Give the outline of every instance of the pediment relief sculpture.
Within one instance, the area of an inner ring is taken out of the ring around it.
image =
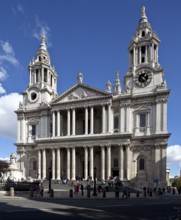
[[[68,97],[69,100],[73,100],[86,98],[88,96],[86,92],[84,90],[83,92],[79,94],[75,93],[75,92],[70,94]]]

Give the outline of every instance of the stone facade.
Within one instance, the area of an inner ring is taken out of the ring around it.
[[[117,71],[113,92],[111,92],[111,84],[108,80],[106,91],[103,91],[84,84],[83,79],[83,74],[79,73],[77,77],[77,83],[62,94],[57,95],[57,74],[52,66],[44,36],[36,55],[36,59],[31,61],[29,65],[29,73],[30,77],[29,84],[23,95],[23,101],[16,112],[18,125],[17,145],[18,162],[24,176],[42,179],[49,178],[50,168],[52,173],[52,179],[58,179],[63,178],[74,179],[78,176],[82,176],[85,179],[94,175],[94,169],[96,166],[98,179],[106,179],[112,176],[118,176],[122,180],[128,180],[133,187],[152,186],[156,185],[165,186],[166,182],[166,154],[167,142],[170,135],[167,130],[167,102],[170,91],[167,88],[166,82],[163,77],[164,74],[163,69],[158,62],[158,49],[160,41],[157,35],[153,31],[149,23],[145,11],[144,6],[142,10],[142,15],[135,33],[128,47],[129,55],[129,67],[127,72],[124,77],[124,90],[122,91],[118,72]]]

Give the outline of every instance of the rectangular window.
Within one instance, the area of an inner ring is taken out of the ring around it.
[[[50,122],[50,138],[52,135],[52,122]]]
[[[37,68],[36,71],[36,83],[38,83],[39,82],[38,77],[39,70]]]
[[[119,130],[119,118],[120,117],[116,116],[114,118],[114,130]]]
[[[47,70],[48,69],[44,68],[44,82],[47,82]]]
[[[146,127],[146,114],[140,114],[140,127]]]
[[[36,134],[36,125],[32,125],[32,136],[35,136]]]

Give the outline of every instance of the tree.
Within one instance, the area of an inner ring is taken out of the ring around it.
[[[175,187],[181,187],[181,177],[178,177],[174,179],[172,183],[172,186]]]

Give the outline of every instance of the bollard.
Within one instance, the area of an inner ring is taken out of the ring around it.
[[[73,190],[71,188],[69,192],[69,197],[72,198],[73,196]]]
[[[106,198],[106,190],[103,190],[103,198]]]
[[[54,195],[54,190],[52,188],[50,191],[50,197],[52,197],[53,199]]]
[[[10,196],[12,196],[13,198],[14,194],[14,187],[10,187]]]
[[[115,198],[119,198],[119,191],[116,190],[115,193]]]
[[[30,189],[30,197],[34,197],[34,188],[32,186]]]
[[[136,192],[136,197],[139,197],[139,191]]]
[[[149,192],[150,197],[152,197],[152,191]]]
[[[87,198],[90,198],[90,190],[87,190]]]
[[[43,198],[43,191],[44,193],[43,188],[40,192],[40,194]]]

